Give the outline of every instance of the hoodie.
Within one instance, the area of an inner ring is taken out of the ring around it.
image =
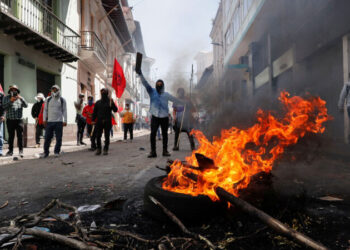
[[[152,116],[154,116],[158,118],[164,118],[168,117],[169,110],[168,106],[168,102],[170,101],[176,103],[182,103],[180,100],[175,97],[164,91],[164,85],[160,93],[158,93],[156,89],[151,87],[150,85],[143,75],[144,74],[140,74],[141,81],[143,85],[146,89],[150,97],[150,108],[149,112],[150,112]]]

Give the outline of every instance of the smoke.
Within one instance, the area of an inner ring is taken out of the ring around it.
[[[190,91],[190,85],[191,69],[194,56],[192,48],[194,47],[189,44],[189,46],[187,49],[179,51],[177,57],[175,57],[171,63],[167,73],[164,79],[166,83],[166,88],[171,94],[176,95],[178,88],[184,88],[187,96]]]

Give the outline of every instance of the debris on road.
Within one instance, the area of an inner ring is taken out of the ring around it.
[[[2,209],[6,207],[9,203],[9,201],[7,201],[2,205],[1,204],[0,209]]]
[[[92,212],[100,208],[102,206],[98,205],[86,205],[78,207],[77,211],[80,213],[91,212]]]
[[[320,200],[327,201],[343,201],[343,199],[332,196],[323,196],[325,197],[321,197],[317,198]]]
[[[123,206],[127,200],[127,198],[122,196],[114,200],[108,202],[102,207],[105,209],[116,210],[120,210],[124,207]]]

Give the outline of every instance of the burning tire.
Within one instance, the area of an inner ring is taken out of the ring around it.
[[[206,196],[201,195],[197,196],[193,196],[172,192],[162,189],[162,180],[167,176],[160,176],[152,179],[146,184],[144,192],[144,208],[147,213],[154,218],[165,222],[168,218],[161,209],[150,200],[148,196],[152,196],[155,198],[178,217],[180,220],[189,221],[195,221],[207,219],[214,215],[218,214],[218,211],[222,208],[218,202],[212,202],[210,198]]]

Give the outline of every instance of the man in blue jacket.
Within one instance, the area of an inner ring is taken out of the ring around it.
[[[167,149],[168,145],[168,136],[167,132],[168,132],[169,121],[168,114],[169,114],[168,103],[169,101],[174,102],[178,102],[182,103],[182,102],[168,93],[164,91],[164,84],[163,80],[157,80],[155,88],[152,88],[143,75],[141,70],[136,72],[140,77],[143,85],[146,89],[150,97],[150,108],[149,112],[150,112],[152,116],[151,121],[151,133],[150,137],[151,145],[151,151],[147,158],[153,158],[157,157],[156,148],[156,136],[159,126],[161,127],[163,140],[163,156],[170,156],[170,155]]]

